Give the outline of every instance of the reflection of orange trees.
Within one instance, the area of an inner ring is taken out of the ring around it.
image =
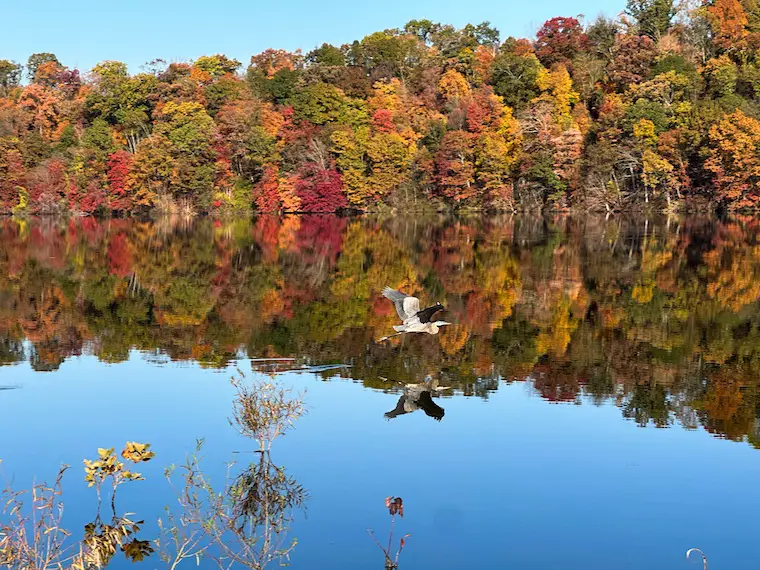
[[[544,325],[536,340],[537,350],[539,354],[551,354],[559,356],[564,354],[570,342],[572,333],[578,325],[578,320],[574,318],[571,313],[570,300],[566,297],[561,297],[552,305],[551,314],[551,320],[548,326]]]
[[[461,323],[467,326],[470,330],[479,329],[483,329],[488,330],[491,316],[494,312],[494,307],[492,306],[491,299],[482,292],[472,292],[467,296],[463,313],[461,316]]]
[[[580,390],[599,400],[615,397],[631,417],[670,422],[662,396],[676,403],[677,410],[689,410],[698,396],[692,416],[716,433],[738,438],[748,433],[758,399],[757,381],[746,371],[735,384],[700,386],[706,364],[760,371],[757,311],[758,226],[753,220],[650,223],[644,239],[641,224],[519,218],[514,222],[476,219],[339,218],[317,215],[228,222],[200,219],[190,224],[169,221],[161,224],[130,220],[4,221],[0,229],[0,361],[14,362],[27,357],[38,371],[53,369],[92,338],[95,355],[107,362],[126,361],[130,349],[160,350],[174,359],[193,359],[205,366],[223,366],[244,346],[250,355],[311,357],[316,362],[352,362],[350,375],[374,387],[384,387],[381,377],[407,382],[420,382],[426,373],[440,373],[447,384],[470,393],[484,393],[498,377],[515,380],[539,376],[536,389],[548,398],[569,400]],[[457,323],[434,337],[407,336],[378,347],[372,341],[398,323],[394,307],[378,293],[387,284],[418,296],[424,304],[442,301],[449,311],[440,318]],[[34,343],[26,354],[18,346],[25,337]],[[643,378],[653,386],[637,389]]]
[[[746,371],[731,367],[716,372],[711,375],[706,392],[695,404],[696,408],[705,414],[705,427],[709,432],[734,440],[742,440],[746,434],[752,433],[755,421],[755,412],[753,402],[744,396],[755,397],[758,387],[755,385],[750,388],[745,380]]]
[[[283,277],[277,264],[258,261],[241,259],[237,266],[233,265],[228,283],[220,292],[215,309],[224,322],[235,329],[248,331],[256,330],[287,312]]]
[[[132,254],[126,233],[120,232],[111,236],[108,243],[109,273],[123,278],[129,276],[132,272]]]
[[[360,220],[349,225],[345,237],[341,254],[335,268],[336,272],[330,288],[331,293],[339,300],[361,300],[368,301],[379,294],[383,287],[387,285],[399,288],[411,296],[417,293],[417,274],[408,254],[388,232],[375,226],[365,226]],[[367,324],[377,326],[390,326],[398,319],[392,315],[379,316],[364,303],[363,307],[356,306],[365,316]]]
[[[573,301],[577,300],[583,289],[580,259],[578,248],[575,244],[563,244],[553,250],[552,269],[552,278],[549,282],[549,287],[554,293],[559,292],[567,296],[569,300]]]
[[[478,291],[472,295],[481,295],[488,298],[489,314],[483,317],[479,322],[490,330],[499,322],[510,315],[513,307],[520,297],[522,282],[519,265],[507,249],[508,244],[494,241],[483,247],[478,248],[475,271],[475,275]],[[471,305],[468,298],[468,310]],[[493,236],[486,236],[486,240]]]
[[[710,297],[715,299],[723,306],[733,311],[738,311],[747,304],[757,301],[760,296],[760,246],[755,244],[752,236],[741,232],[735,224],[732,224],[719,233],[715,240],[715,248],[703,256],[709,273],[709,281],[707,287],[707,291]]]
[[[618,327],[625,316],[625,312],[622,308],[604,307],[600,307],[599,312],[603,329],[614,329]]]
[[[260,308],[261,316],[261,320],[264,322],[272,322],[273,319],[283,313],[285,305],[282,297],[281,290],[271,289],[265,293],[261,300]]]
[[[640,304],[647,304],[652,300],[653,296],[654,286],[655,286],[654,282],[645,279],[644,281],[635,285],[631,294],[633,300]]]
[[[492,374],[494,370],[494,366],[493,357],[491,349],[491,344],[486,342],[479,342],[474,345],[473,363],[472,364],[474,373],[479,376],[487,376]]]
[[[43,290],[38,296],[33,294],[26,299],[26,307],[24,313],[19,319],[19,323],[24,334],[30,341],[36,342],[54,338],[62,338],[73,332],[77,334],[81,332],[75,324],[70,321],[71,307],[62,290],[56,285]]]
[[[466,327],[460,324],[454,324],[444,329],[446,330],[438,335],[440,345],[446,354],[453,355],[460,351],[465,345],[469,337],[468,331]]]
[[[476,229],[472,226],[466,226],[458,223],[444,229],[442,233],[435,239],[427,255],[423,254],[423,262],[431,263],[438,277],[446,291],[450,294],[465,294],[475,289],[474,263],[475,253],[474,246],[476,234]]]
[[[302,218],[299,216],[291,215],[283,218],[278,234],[278,248],[282,251],[288,251],[296,248],[297,240],[297,236],[301,226],[301,222]]]

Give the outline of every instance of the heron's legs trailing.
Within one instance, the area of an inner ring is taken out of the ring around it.
[[[394,334],[382,337],[376,341],[379,342],[377,343],[383,342],[389,339],[406,333],[403,331]]]

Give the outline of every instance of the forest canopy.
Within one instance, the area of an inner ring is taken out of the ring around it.
[[[52,53],[33,53],[25,64],[0,59],[0,213],[59,213],[120,215],[150,212],[222,213],[367,211],[381,207],[454,209],[537,210],[575,206],[586,210],[615,211],[630,209],[755,209],[760,201],[760,8],[755,0],[714,0],[676,5],[672,0],[631,0],[617,19],[562,16],[547,20],[532,39],[503,38],[488,22],[457,28],[427,20],[412,20],[401,28],[378,31],[342,47],[325,43],[307,53],[268,49],[251,57],[247,65],[219,53],[183,63],[151,62],[132,75],[124,63],[105,60],[87,72],[69,68]]]

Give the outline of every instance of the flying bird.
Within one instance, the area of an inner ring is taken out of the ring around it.
[[[440,327],[452,324],[446,321],[432,320],[435,313],[446,310],[440,302],[421,310],[419,299],[386,286],[382,291],[382,295],[393,302],[397,312],[402,321],[402,325],[393,325],[396,334],[383,337],[377,342],[381,342],[399,334],[415,332],[420,333],[437,334]]]

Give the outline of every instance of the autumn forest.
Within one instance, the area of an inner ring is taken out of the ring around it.
[[[269,49],[251,57],[248,66],[218,53],[182,63],[154,60],[132,75],[121,61],[104,61],[90,70],[70,69],[52,53],[33,53],[25,64],[0,59],[0,212],[17,214],[88,214],[306,212],[479,209],[517,211],[577,208],[610,212],[637,209],[659,210],[754,209],[760,201],[760,6],[756,0],[711,0],[674,5],[673,0],[631,0],[618,18],[557,17],[547,20],[531,39],[504,38],[487,22],[457,28],[427,20],[412,20],[400,29],[383,30],[342,46],[325,44],[306,53]]]

